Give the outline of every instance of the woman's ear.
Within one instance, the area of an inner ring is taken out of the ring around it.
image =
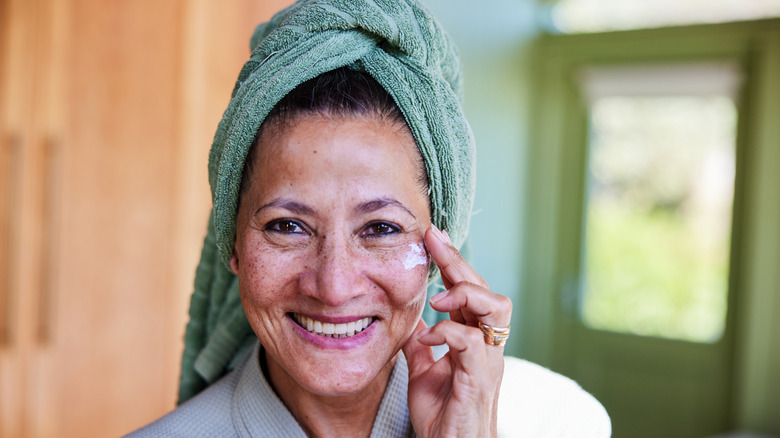
[[[232,255],[230,259],[230,265],[232,272],[236,275],[238,275],[239,269],[239,263],[235,248],[234,249]]]

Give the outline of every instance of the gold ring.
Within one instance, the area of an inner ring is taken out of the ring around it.
[[[494,346],[503,346],[508,338],[510,333],[510,326],[504,327],[496,327],[492,326],[479,322],[478,325],[480,329],[483,333],[486,344]]]

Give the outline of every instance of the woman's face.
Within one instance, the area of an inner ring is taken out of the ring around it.
[[[276,387],[283,381],[316,394],[331,396],[353,394],[367,388],[382,371],[388,372],[394,358],[417,324],[425,303],[429,259],[423,244],[423,234],[430,225],[428,199],[418,180],[418,152],[409,130],[395,123],[362,116],[334,118],[306,114],[289,126],[266,129],[260,137],[253,172],[242,195],[238,214],[235,252],[230,264],[239,278],[241,300],[249,321],[265,349],[272,382]]]

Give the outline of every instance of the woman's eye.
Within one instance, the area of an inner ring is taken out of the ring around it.
[[[306,232],[303,226],[298,222],[293,220],[287,219],[280,219],[269,222],[266,227],[266,230],[278,232],[282,233],[295,234],[305,234]]]
[[[386,222],[373,222],[368,224],[364,230],[361,234],[366,237],[375,237],[389,235],[397,233],[402,230],[397,225]]]

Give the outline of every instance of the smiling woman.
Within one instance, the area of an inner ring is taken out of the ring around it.
[[[407,271],[403,264],[411,244],[421,244],[430,222],[427,194],[416,182],[419,153],[409,130],[393,121],[383,121],[373,117],[323,114],[300,115],[278,128],[274,118],[267,119],[257,142],[254,161],[241,197],[237,220],[237,239],[230,265],[239,279],[241,298],[249,321],[264,347],[270,379],[293,383],[293,388],[274,387],[288,406],[308,392],[324,395],[360,394],[359,389],[379,385],[377,393],[382,393],[395,356],[410,335],[420,317],[425,301],[428,272],[427,264]],[[347,324],[368,323],[363,331],[347,336]],[[326,74],[342,79],[357,73],[338,72]],[[359,404],[365,399],[361,395],[354,400]]]
[[[242,197],[238,216],[236,250],[230,264],[238,276],[242,301],[251,325],[263,345],[268,373],[275,390],[299,421],[305,417],[296,407],[308,402],[305,397],[341,397],[337,410],[350,409],[352,423],[366,413],[364,430],[370,430],[380,398],[370,399],[366,394],[382,394],[397,354],[415,327],[424,307],[428,270],[426,265],[407,272],[402,265],[410,243],[420,243],[430,223],[426,195],[415,184],[414,142],[410,134],[380,121],[364,118],[335,119],[325,116],[306,116],[285,130],[261,134],[255,171],[257,176]],[[347,326],[359,322],[365,329],[347,335]],[[267,201],[289,199],[281,204]]]
[[[456,249],[464,242],[472,207],[474,144],[459,103],[459,70],[453,47],[434,19],[415,1],[312,0],[298,2],[255,31],[252,58],[245,65],[212,147],[209,167],[215,210],[197,275],[183,364],[180,407],[133,436],[495,436],[499,433],[530,436],[559,436],[573,430],[579,438],[609,436],[609,420],[601,406],[573,382],[515,359],[502,357],[512,311],[511,300],[494,292]],[[431,307],[451,318],[428,327],[422,316],[429,282],[440,276],[446,290],[430,298]],[[512,403],[499,418],[499,394],[503,380],[511,383],[505,391]]]

